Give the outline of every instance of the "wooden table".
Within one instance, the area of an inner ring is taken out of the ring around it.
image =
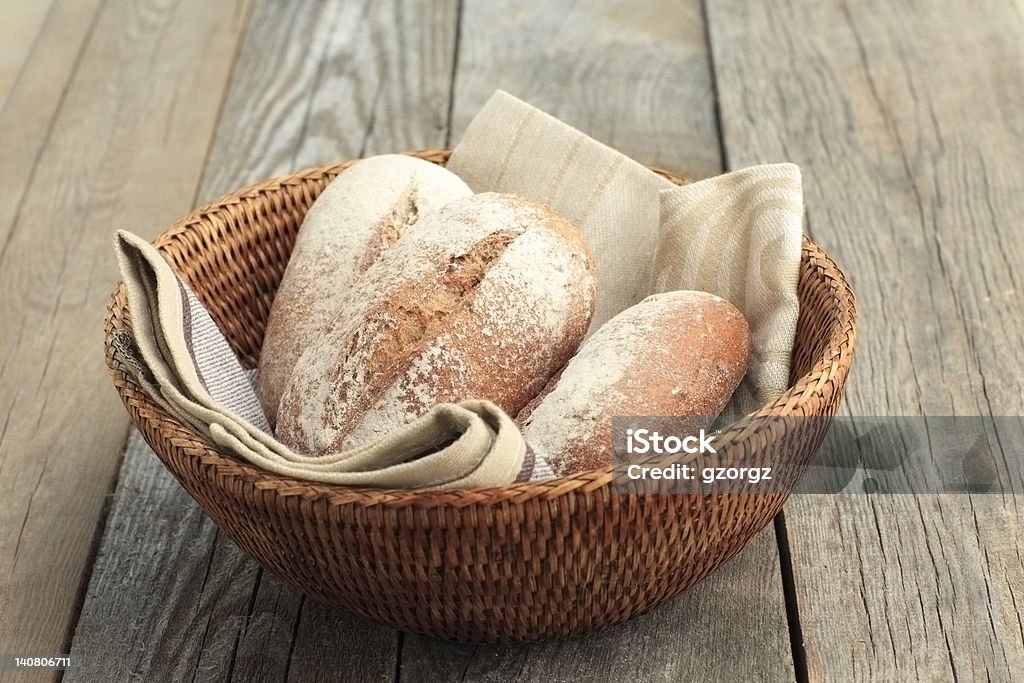
[[[383,152],[451,145],[494,88],[504,88],[633,157],[696,179],[761,162],[791,160],[804,168],[809,232],[849,272],[862,308],[858,358],[845,406],[852,415],[1022,415],[1024,292],[1024,3],[1017,1],[677,0],[518,3],[507,0],[276,1],[272,0],[53,0],[20,25],[32,51],[4,55],[3,73],[15,73],[0,116],[0,653],[73,653],[80,662],[66,680],[725,680],[1019,680],[1024,670],[1024,497],[1017,495],[798,496],[744,554],[679,600],[621,627],[570,642],[520,647],[469,647],[396,632],[306,600],[245,557],[213,526],[130,430],[101,362],[101,309],[116,280],[111,233],[120,226],[151,237],[194,205],[250,182],[318,163]],[[55,674],[0,671],[0,680],[48,680]]]

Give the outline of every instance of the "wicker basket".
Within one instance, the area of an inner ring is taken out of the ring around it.
[[[609,468],[554,480],[485,489],[427,492],[349,488],[284,479],[216,451],[213,445],[164,413],[134,381],[111,341],[117,329],[130,328],[123,285],[113,292],[106,315],[106,358],[115,385],[131,417],[166,466],[209,515],[250,557],[307,595],[399,629],[465,641],[512,642],[570,636],[623,621],[648,611],[695,584],[742,550],[773,518],[817,451],[841,400],[854,349],[856,308],[853,293],[835,263],[811,241],[804,241],[799,282],[800,313],[790,389],[774,404],[729,426],[716,441],[721,458],[753,465],[772,457],[784,489],[772,494],[657,495],[613,493]],[[162,234],[155,242],[207,306],[245,364],[256,366],[268,311],[305,211],[324,187],[352,161],[312,169],[243,189],[197,210]],[[447,151],[414,152],[417,156],[443,165]],[[822,416],[826,419],[786,421],[771,416]]]

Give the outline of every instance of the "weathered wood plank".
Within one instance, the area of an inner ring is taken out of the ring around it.
[[[45,22],[47,15],[53,4],[53,0],[40,0],[30,3],[0,3],[0,110],[2,110],[9,92],[16,81]]]
[[[522,3],[504,0],[495,2],[465,0],[453,113],[453,138],[456,142],[467,124],[495,89],[504,89],[643,163],[664,167],[696,180],[722,172],[710,70],[701,3],[694,0],[658,0],[642,3],[620,0],[580,3]]]
[[[367,679],[392,677],[397,636],[391,631],[307,600],[262,570],[221,533],[156,458],[136,431],[130,436],[121,475],[71,650],[78,665],[66,674],[65,681],[129,680],[216,680],[261,681],[338,679],[353,671],[361,671]]]
[[[503,88],[639,160],[699,178],[719,173],[722,167],[703,20],[699,2],[657,2],[641,4],[622,1],[543,5],[469,0],[464,7],[453,111],[456,136],[495,88]],[[794,675],[776,542],[770,529],[725,569],[663,608],[614,629],[563,643],[518,647],[459,646],[409,634],[404,637],[399,670],[401,680],[563,681],[578,680],[787,680]]]
[[[137,433],[132,433],[108,520],[104,539],[118,538],[124,542],[116,547],[104,542],[99,551],[71,653],[79,665],[67,673],[64,680],[147,680],[158,674],[174,680],[191,680],[214,663],[220,663],[234,646],[237,624],[232,624],[233,615],[218,608],[232,597],[246,605],[258,571],[233,544],[218,539],[215,527],[181,488],[166,481],[171,478]],[[193,602],[181,603],[176,597],[184,593],[198,596]],[[96,590],[109,586],[114,589],[97,601]],[[181,643],[197,643],[195,653],[181,647]],[[139,638],[144,639],[148,647],[132,647]]]
[[[783,4],[724,0],[707,4],[728,166],[787,159],[804,167],[810,230],[850,274],[862,309],[857,362],[846,405],[854,415],[1019,415],[1024,403],[1020,387],[1024,363],[1018,351],[1024,331],[1024,305],[1018,268],[1024,262],[1022,109],[1024,105],[1024,29],[1018,9],[1007,3],[905,3],[792,0]],[[1024,552],[1021,496],[800,496],[786,510],[808,669],[812,680],[1013,680],[1024,665]]]
[[[89,665],[73,672],[68,680],[114,680],[126,674],[147,678],[171,670],[202,680],[393,680],[399,636],[396,632],[308,600],[258,568],[205,520],[195,523],[200,511],[137,439],[128,452],[72,649]],[[314,0],[286,3],[263,0],[254,6],[199,194],[204,201],[245,184],[304,166],[368,154],[444,145],[457,13],[457,2],[324,3]],[[126,557],[134,557],[146,579],[126,581]],[[174,552],[173,546],[184,542],[173,529],[187,528],[191,552]],[[131,551],[139,546],[162,549],[141,557]],[[138,615],[130,621],[111,617],[117,614]]]
[[[116,278],[109,245],[111,229],[120,224],[147,234],[185,209],[193,198],[243,18],[243,2],[199,2],[161,3],[112,0],[103,6],[85,40],[65,22],[74,15],[88,23],[90,2],[79,8],[54,10],[62,19],[54,30],[83,44],[80,57],[62,48],[38,58],[57,67],[53,74],[30,62],[24,73],[63,93],[57,101],[41,100],[57,114],[46,128],[33,161],[22,168],[25,189],[0,242],[0,392],[0,563],[0,642],[5,652],[60,652],[66,649],[106,492],[111,485],[124,438],[126,418],[109,385],[97,338],[103,305]],[[4,112],[3,138],[38,135],[34,112],[11,102]],[[42,85],[21,80],[17,89],[39,94]],[[69,82],[58,82],[72,64]]]
[[[94,27],[100,0],[84,0],[77,2],[58,0],[54,4],[36,39],[34,49],[20,68],[19,79],[10,92],[0,113],[0,138],[0,186],[5,189],[0,195],[0,245],[6,243],[41,151],[48,138],[55,117],[65,97],[66,87],[79,63],[82,49]]]
[[[400,0],[381,2],[364,1],[338,3],[290,3],[288,8],[270,2],[258,5],[233,81],[203,184],[201,200],[209,199],[246,184],[310,166],[373,154],[444,146],[455,39],[456,0],[447,0],[425,6]]]

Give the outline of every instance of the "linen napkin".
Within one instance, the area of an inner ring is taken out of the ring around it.
[[[377,441],[345,452],[314,457],[296,453],[275,439],[255,393],[253,373],[244,368],[202,304],[151,244],[123,230],[115,238],[115,249],[125,285],[134,332],[122,334],[113,341],[141,385],[164,410],[229,453],[276,474],[297,479],[344,485],[436,489],[490,486],[552,477],[552,472],[542,457],[528,450],[515,424],[499,407],[487,401],[469,400],[456,404],[439,404],[420,418]]]
[[[548,204],[584,231],[593,249],[598,273],[597,307],[590,332],[618,313],[652,293],[681,289],[703,290],[726,298],[744,314],[752,331],[753,352],[751,366],[725,413],[735,415],[751,413],[786,391],[798,311],[796,286],[799,272],[803,209],[799,170],[792,164],[761,166],[678,187],[638,163],[505,92],[497,91],[470,123],[447,165],[475,191],[515,192]]]
[[[797,290],[801,246],[803,206],[800,169],[792,164],[772,164],[740,170],[660,193],[661,218],[659,246],[654,260],[651,293],[682,289],[704,290],[730,301],[745,315],[752,333],[752,356],[747,375],[734,394],[725,413],[735,415],[748,414],[775,400],[788,386],[790,363],[799,309]]]

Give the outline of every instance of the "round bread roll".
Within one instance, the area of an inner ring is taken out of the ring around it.
[[[528,445],[544,454],[558,477],[612,465],[612,416],[679,416],[690,434],[707,427],[721,413],[747,370],[751,352],[751,335],[743,315],[726,300],[705,292],[675,291],[650,296],[606,322],[586,341],[569,363],[517,417]]]
[[[491,400],[511,415],[516,415],[570,357],[586,333],[594,310],[596,287],[593,258],[581,232],[548,207],[511,194],[484,193],[456,201],[423,220],[361,276],[333,331],[300,356],[279,407],[277,438],[297,451],[318,455],[354,447],[384,435],[423,414],[435,404],[474,398]]]
[[[435,164],[406,155],[379,155],[358,161],[341,174],[322,191],[305,216],[285,272],[269,313],[260,359],[257,389],[261,404],[271,423],[275,423],[279,402],[298,358],[312,343],[326,333],[357,277],[419,220],[455,199],[471,196],[472,192],[458,176]]]

